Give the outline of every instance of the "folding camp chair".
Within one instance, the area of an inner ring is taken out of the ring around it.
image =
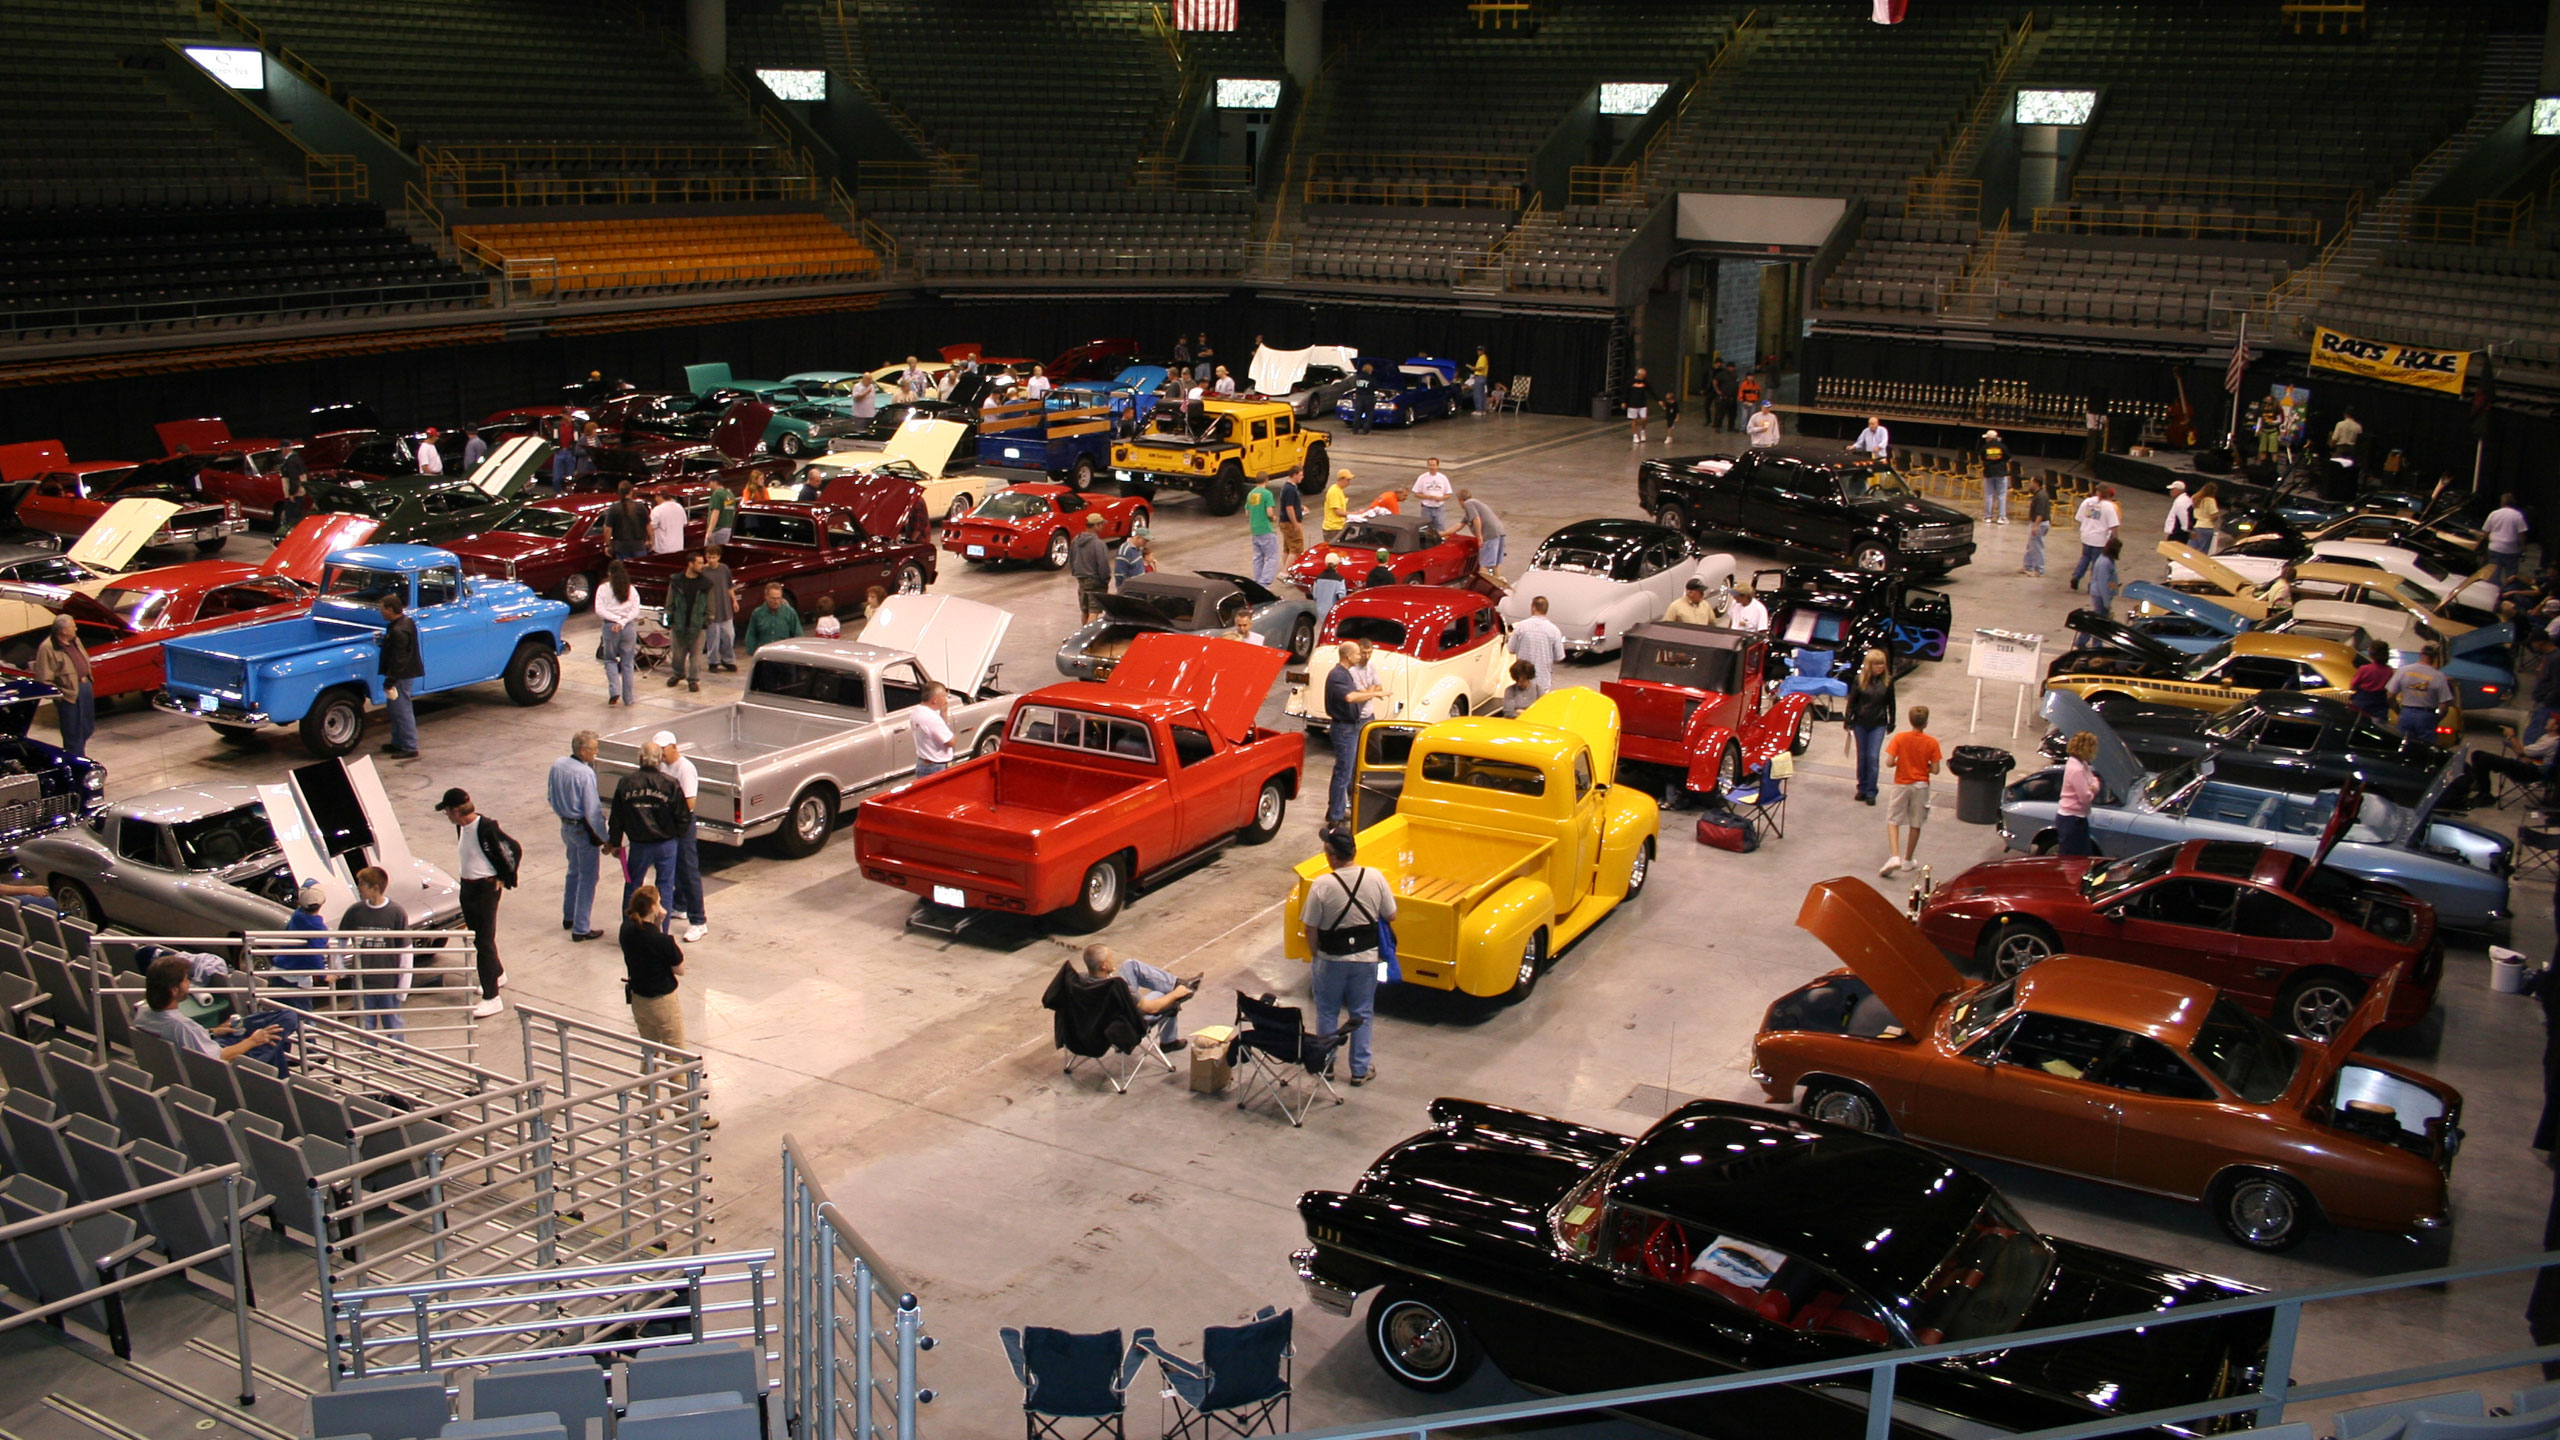
[[[1245,1082],[1239,1093],[1238,1108],[1246,1108],[1259,1092],[1271,1096],[1294,1128],[1301,1125],[1315,1101],[1317,1085],[1339,1105],[1344,1099],[1330,1083],[1329,1072],[1339,1037],[1309,1032],[1303,1009],[1239,994],[1235,1037],[1230,1046],[1230,1062],[1246,1065]]]
[[[1143,1327],[1124,1349],[1120,1330],[1083,1335],[1045,1327],[1003,1328],[999,1334],[1017,1379],[1024,1387],[1025,1440],[1092,1440],[1101,1435],[1125,1440],[1126,1391],[1143,1364],[1154,1332]],[[1060,1421],[1088,1421],[1082,1435],[1070,1435],[1059,1428]]]
[[[1092,1062],[1116,1093],[1124,1094],[1150,1059],[1172,1074],[1175,1068],[1160,1046],[1157,1029],[1163,1015],[1149,1016],[1138,1010],[1133,989],[1118,978],[1086,976],[1072,962],[1063,964],[1043,996],[1042,1005],[1053,1012],[1053,1041],[1066,1056],[1063,1072],[1072,1075],[1081,1064]]]
[[[1157,1360],[1175,1414],[1164,1432],[1168,1440],[1211,1440],[1215,1437],[1283,1433],[1290,1425],[1293,1313],[1264,1306],[1247,1325],[1208,1328],[1203,1332],[1203,1359],[1196,1364],[1166,1350],[1144,1331],[1136,1344]]]

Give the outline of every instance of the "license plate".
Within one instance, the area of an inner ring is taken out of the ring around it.
[[[225,531],[219,526],[200,528],[194,532],[193,538],[199,541],[218,539],[224,537]]]
[[[1008,460],[1020,460],[1022,451],[1014,447],[1006,447],[1003,453]]]
[[[932,887],[932,903],[958,908],[965,908],[965,893],[958,887],[936,885]]]
[[[966,547],[966,554],[971,557],[983,557],[986,552],[984,545],[970,545]]]
[[[195,698],[196,707],[200,713],[211,713],[216,710],[218,703],[217,697],[209,695],[201,695]]]

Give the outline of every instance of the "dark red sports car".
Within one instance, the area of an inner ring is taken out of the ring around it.
[[[1086,527],[1088,516],[1099,515],[1104,520],[1100,533],[1112,542],[1126,538],[1134,525],[1145,524],[1150,510],[1142,497],[1082,495],[1065,485],[1037,482],[1013,484],[982,502],[969,515],[945,526],[942,548],[974,564],[1001,561],[1042,561],[1055,570],[1066,567],[1072,537]]]
[[[465,573],[497,579],[515,580],[580,609],[589,603],[611,557],[604,513],[617,498],[606,494],[578,493],[528,503],[488,530],[463,536],[443,546],[461,559]],[[708,481],[679,486],[654,486],[634,492],[646,504],[653,505],[666,494],[674,494],[687,508],[684,550],[699,549],[705,537]]]
[[[1334,542],[1311,545],[1285,572],[1283,578],[1302,589],[1310,589],[1321,576],[1329,560],[1337,559],[1348,591],[1363,589],[1372,568],[1384,563],[1398,584],[1455,585],[1470,582],[1477,570],[1477,542],[1470,534],[1445,534],[1417,514],[1382,514],[1350,521]]]
[[[2432,907],[2394,885],[2360,878],[2264,844],[2196,839],[2115,860],[2089,857],[2022,857],[1990,862],[1967,870],[1928,895],[1918,918],[1923,934],[1941,950],[2005,976],[2061,952],[2149,966],[2206,981],[2248,1009],[2310,1038],[2325,1039],[2351,1015],[2366,992],[2395,966],[2407,967],[2382,1027],[2414,1025],[2432,1006],[2444,953]]]

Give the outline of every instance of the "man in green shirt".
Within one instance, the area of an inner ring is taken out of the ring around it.
[[[1266,483],[1258,482],[1245,500],[1251,547],[1251,574],[1257,584],[1267,588],[1276,582],[1280,556],[1280,545],[1276,522],[1276,498]]]
[[[714,487],[707,498],[707,544],[714,547],[725,547],[731,542],[739,497],[727,487],[724,479],[715,481]]]
[[[743,652],[752,656],[762,645],[773,641],[800,637],[803,633],[800,618],[795,608],[785,602],[783,588],[779,583],[766,583],[763,592],[763,603],[751,614],[742,643]]]

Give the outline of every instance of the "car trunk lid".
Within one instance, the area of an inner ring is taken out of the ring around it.
[[[1908,1033],[1924,1034],[1941,1000],[1967,984],[1953,966],[1886,897],[1860,879],[1843,877],[1818,883],[1808,891],[1796,924],[1829,947],[1842,963],[1866,983]]]
[[[184,451],[203,453],[227,445],[233,438],[225,421],[217,417],[159,422],[153,427],[164,448],[164,454],[175,455]]]
[[[762,443],[775,407],[762,402],[741,400],[729,406],[711,430],[708,439],[713,448],[733,462],[743,462],[751,458]]]
[[[2164,540],[2157,545],[2157,552],[2174,567],[2184,569],[2201,581],[2222,591],[2228,596],[2246,601],[2256,601],[2260,588],[2226,565],[2180,542]],[[2262,605],[2259,615],[2252,618],[2264,618]]]
[[[538,435],[522,435],[505,441],[473,470],[470,477],[473,484],[494,501],[512,500],[522,491],[539,466],[548,459],[554,447]]]
[[[883,459],[907,461],[929,477],[939,478],[945,474],[952,457],[968,427],[958,422],[915,415],[901,424],[883,448]]]
[[[1172,697],[1191,702],[1230,743],[1241,744],[1251,738],[1259,709],[1289,659],[1285,650],[1267,646],[1250,646],[1217,637],[1151,633],[1135,637],[1108,683],[1116,687]]]
[[[2181,676],[2192,658],[2102,612],[2084,609],[2072,612],[2066,621],[2070,628],[2100,643],[2174,676]]]
[[[992,678],[998,649],[1011,623],[1012,613],[999,607],[952,595],[902,594],[889,597],[863,629],[862,640],[871,645],[906,651],[916,656],[928,676],[945,684],[956,697],[980,695]]]
[[[379,527],[380,522],[372,517],[337,514],[322,514],[303,518],[276,546],[259,568],[259,574],[283,576],[317,582],[321,577],[327,557],[336,551],[365,543]]]
[[[167,500],[137,497],[114,502],[78,539],[66,553],[70,558],[99,571],[119,572],[125,569],[135,554],[159,534],[181,507]]]

